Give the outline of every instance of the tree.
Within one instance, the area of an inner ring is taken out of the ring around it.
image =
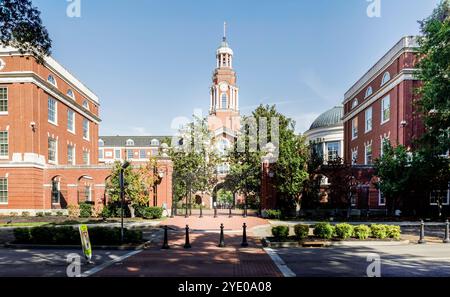
[[[404,146],[400,145],[394,148],[389,141],[385,141],[383,145],[383,154],[379,159],[375,160],[374,168],[375,174],[379,179],[379,182],[375,185],[383,194],[386,200],[386,206],[391,215],[393,215],[398,206],[398,202],[409,195],[411,188],[411,178],[415,171],[412,165],[412,155]]]
[[[22,53],[29,53],[35,57],[39,63],[43,63],[44,57],[51,54],[51,50],[52,42],[46,29],[43,25],[40,15],[40,11],[36,8],[32,6],[31,0],[2,0],[0,3],[0,43],[4,46],[11,46],[16,48]]]
[[[310,144],[309,149],[309,153],[310,153],[307,164],[307,171],[309,176],[304,185],[304,190],[301,203],[302,208],[315,208],[320,205],[321,197],[320,198],[321,190],[321,183],[323,176],[319,169],[323,163],[323,157],[319,153],[315,144]]]
[[[428,200],[428,193],[434,190],[447,191],[450,178],[450,164],[448,155],[450,147],[450,25],[450,0],[443,0],[428,18],[420,22],[422,35],[419,39],[419,61],[417,68],[416,77],[422,82],[417,92],[420,97],[417,104],[425,125],[425,132],[417,144],[416,157],[414,161],[415,176],[413,185],[418,192],[423,192]]]

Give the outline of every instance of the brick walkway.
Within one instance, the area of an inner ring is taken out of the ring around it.
[[[180,228],[184,227],[187,223],[195,229],[216,231],[222,222],[231,230],[240,230],[244,221],[250,226],[267,223],[266,221],[255,217],[241,218],[236,217],[231,219],[223,217],[215,219],[211,217],[200,219],[192,217],[188,219],[179,217],[163,222],[176,230],[169,230],[169,243],[171,250],[161,250],[162,238],[153,242],[149,248],[138,254],[126,259],[121,263],[117,263],[96,274],[97,277],[123,276],[128,277],[281,277],[282,275],[276,266],[262,248],[260,241],[252,236],[252,231],[248,231],[249,248],[241,248],[242,233],[225,233],[226,248],[218,248],[219,239],[219,233],[193,231],[190,235],[191,249],[184,249],[185,233]]]

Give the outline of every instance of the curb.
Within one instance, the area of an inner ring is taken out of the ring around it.
[[[39,250],[50,249],[55,249],[66,250],[79,249],[82,247],[79,245],[43,245],[23,244],[19,244],[8,243],[4,244],[4,248],[19,249],[35,249]],[[120,246],[110,246],[106,245],[98,246],[92,246],[93,250],[140,250],[148,248],[150,242],[145,242],[145,243],[135,246],[124,245]]]

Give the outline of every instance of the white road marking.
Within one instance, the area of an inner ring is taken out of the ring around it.
[[[273,249],[269,248],[264,248],[265,252],[267,253],[278,268],[280,270],[284,277],[296,277],[296,274],[290,269],[279,255]]]
[[[143,251],[144,250],[136,250],[119,257],[115,256],[117,258],[112,260],[113,261],[106,262],[87,271],[81,274],[81,277],[88,277],[96,273],[101,271],[110,266],[125,259],[137,254]]]

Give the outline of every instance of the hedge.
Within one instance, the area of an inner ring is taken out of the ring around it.
[[[319,223],[315,225],[314,230],[314,235],[320,238],[325,239],[330,239],[333,237],[335,230],[335,229],[331,224],[323,222],[324,223]]]
[[[337,237],[344,240],[352,237],[354,232],[354,228],[352,225],[345,223],[340,223],[342,224],[337,224],[335,227],[335,233]]]
[[[365,225],[354,226],[354,237],[361,240],[365,240],[370,237],[371,233],[371,228]]]
[[[301,240],[307,238],[309,234],[309,225],[302,224],[298,224],[294,226],[294,231],[298,240]]]
[[[45,227],[23,228],[18,228],[14,229],[15,243],[22,244],[33,244],[56,245],[77,245],[81,242],[78,229],[68,226],[63,227]],[[93,227],[88,229],[90,239],[92,245],[116,245],[121,243],[121,233],[120,228]],[[132,230],[124,229],[124,243],[143,243],[143,238],[142,231],[138,230]]]
[[[281,240],[286,239],[289,235],[289,227],[287,226],[276,226],[272,228],[272,234],[277,240]]]

